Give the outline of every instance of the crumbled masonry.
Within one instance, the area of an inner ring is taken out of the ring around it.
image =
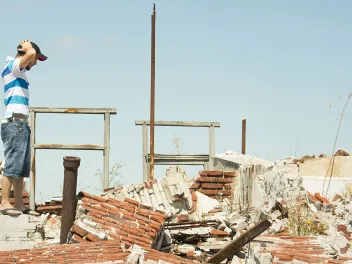
[[[307,155],[302,158],[291,157],[283,160],[269,161],[229,151],[217,156],[217,165],[214,170],[201,170],[194,177],[189,179],[177,169],[168,169],[166,176],[160,179],[109,189],[99,195],[79,191],[75,221],[69,233],[68,243],[60,245],[61,198],[55,198],[43,204],[37,205],[37,211],[42,215],[38,217],[24,215],[16,220],[0,215],[0,223],[7,228],[0,229],[4,238],[0,243],[0,263],[206,263],[220,254],[223,263],[267,264],[272,263],[352,263],[352,187],[347,184],[345,189],[328,196],[321,191],[313,191],[316,186],[310,186],[300,171],[303,162],[307,172],[322,169],[309,165],[325,161],[326,155]],[[254,236],[249,232],[265,221],[271,223]],[[351,158],[347,151],[340,149],[335,154],[347,161]],[[332,190],[340,190],[336,180],[331,183]],[[23,199],[28,205],[28,193],[24,192]],[[240,239],[252,235],[251,239],[245,240]],[[233,250],[223,250],[231,245]],[[245,241],[243,247],[237,241]],[[322,182],[317,176],[317,185]],[[335,179],[340,175],[333,175]]]

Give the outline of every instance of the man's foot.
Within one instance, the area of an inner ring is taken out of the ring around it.
[[[0,206],[0,213],[4,215],[15,216],[21,215],[22,213],[23,212],[15,208],[10,204],[3,204],[1,205]]]

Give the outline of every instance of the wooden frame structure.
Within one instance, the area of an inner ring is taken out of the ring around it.
[[[30,107],[30,121],[31,133],[30,137],[31,145],[31,162],[30,185],[29,209],[33,210],[35,209],[35,184],[36,180],[35,171],[35,155],[37,149],[54,149],[77,150],[98,150],[103,151],[104,158],[103,181],[103,189],[108,188],[109,180],[109,167],[110,145],[110,115],[116,115],[117,111],[113,108],[60,108],[38,107]],[[38,144],[36,141],[36,116],[38,113],[45,114],[104,114],[104,145],[82,144]]]
[[[215,155],[215,144],[214,127],[220,127],[220,122],[201,122],[179,121],[155,121],[154,126],[169,126],[192,127],[209,127],[209,154],[185,155],[178,155],[156,154],[154,156],[154,161],[155,165],[203,165],[205,169],[213,169],[213,158]],[[143,169],[143,180],[146,181],[149,179],[149,172],[148,167],[150,163],[150,155],[148,152],[148,126],[150,126],[150,122],[145,120],[138,120],[134,122],[136,126],[142,126],[142,135],[143,141],[142,145]]]

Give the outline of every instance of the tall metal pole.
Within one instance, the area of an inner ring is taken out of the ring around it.
[[[242,121],[242,154],[246,154],[246,118],[243,118]]]
[[[150,115],[150,174],[149,179],[152,180],[154,179],[154,124],[155,118],[154,120],[155,114],[155,20],[156,16],[155,7],[155,2],[153,5],[153,13],[151,17],[152,24],[151,39],[151,94]]]

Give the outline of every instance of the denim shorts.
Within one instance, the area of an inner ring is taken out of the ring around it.
[[[28,178],[30,174],[31,151],[30,144],[30,128],[28,124],[22,121],[16,120],[6,123],[1,123],[1,138],[3,142],[4,148],[5,164],[3,172],[3,176],[24,177]]]

